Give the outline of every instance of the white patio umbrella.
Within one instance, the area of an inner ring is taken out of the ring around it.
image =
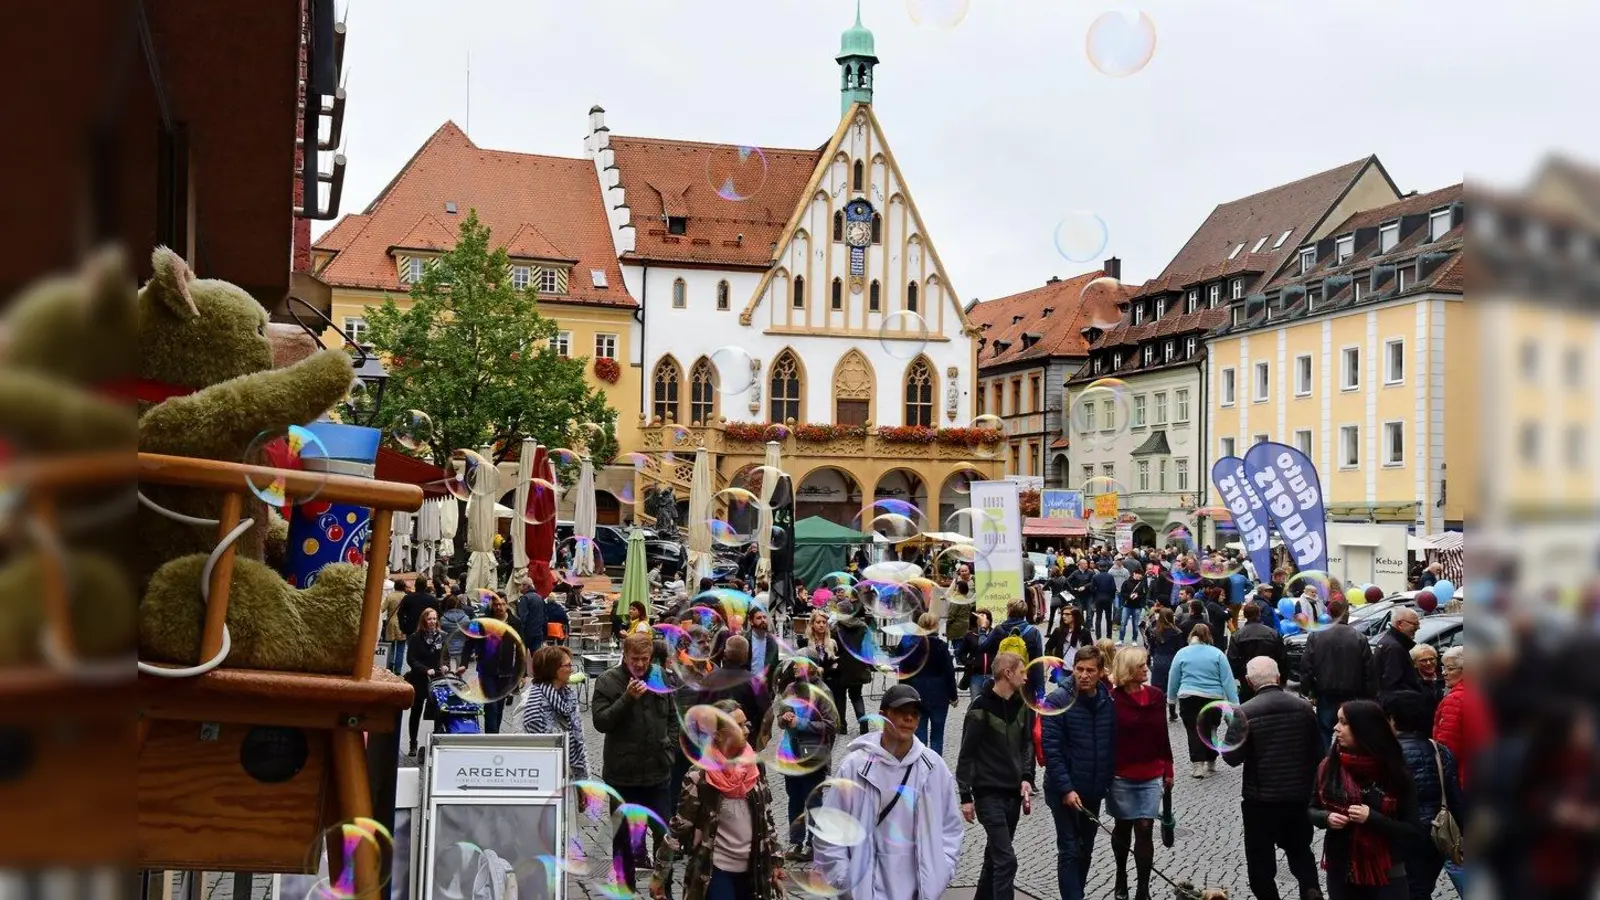
[[[759,514],[756,538],[758,545],[759,557],[756,572],[758,578],[767,578],[771,571],[771,559],[773,522],[772,499],[779,486],[777,474],[780,470],[781,454],[780,443],[770,440],[766,445],[760,499]]]
[[[453,558],[454,552],[454,539],[459,530],[460,514],[459,502],[453,497],[447,497],[439,504],[438,555],[447,560]]]
[[[436,500],[423,503],[418,513],[416,533],[416,571],[423,573],[430,573],[437,558],[442,502]]]
[[[466,514],[467,524],[466,548],[469,553],[467,573],[464,586],[468,591],[495,588],[497,562],[494,551],[493,539],[496,533],[496,498],[500,493],[500,475],[493,465],[477,465],[467,479],[468,497]],[[492,450],[486,447],[480,452],[483,459],[491,459]]]
[[[691,577],[690,586],[698,585],[700,579],[712,575],[712,539],[710,525],[712,501],[710,462],[708,452],[703,446],[696,450],[691,484],[688,515],[689,559]]]
[[[412,513],[397,511],[391,514],[391,537],[388,568],[391,573],[411,571],[411,543]]]
[[[532,438],[525,438],[522,443],[515,474],[514,510],[511,519],[510,535],[513,551],[513,564],[505,589],[507,597],[516,596],[516,584],[527,574],[526,530],[527,525],[525,516],[517,514],[516,510],[527,510],[534,459],[537,444]]]
[[[596,574],[594,555],[594,540],[597,529],[597,507],[595,493],[595,474],[591,459],[587,455],[582,458],[580,474],[576,487],[577,492],[574,504],[574,534],[587,540],[576,540],[574,565],[578,576],[588,576]]]

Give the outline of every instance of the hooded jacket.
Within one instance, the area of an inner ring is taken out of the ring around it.
[[[1003,700],[995,691],[995,685],[991,681],[972,703],[965,718],[956,775],[962,802],[971,802],[975,791],[1017,792],[1022,782],[1034,783],[1035,765],[1032,738],[1034,711],[1025,705],[1020,691]]]
[[[872,732],[853,740],[835,776],[865,788],[858,791],[828,791],[823,804],[870,829],[867,838],[847,847],[817,839],[814,849],[816,866],[830,885],[845,886],[854,900],[939,900],[955,875],[964,827],[960,816],[955,779],[942,759],[916,738],[904,759],[896,759],[881,747],[881,732]],[[915,803],[897,802],[881,825],[875,824],[903,783],[908,791],[902,796],[917,798]]]
[[[1106,685],[1102,682],[1091,697],[1079,696],[1064,713],[1044,718],[1042,726],[1042,745],[1046,771],[1044,788],[1048,802],[1060,802],[1067,793],[1076,792],[1086,800],[1104,798],[1110,787],[1114,773],[1115,727],[1116,717],[1114,702]],[[1076,685],[1070,682],[1054,689],[1048,702],[1058,708],[1068,703],[1067,691],[1076,691]]]

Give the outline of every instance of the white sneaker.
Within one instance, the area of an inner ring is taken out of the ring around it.
[[[1207,774],[1215,774],[1217,770],[1216,767],[1216,760],[1214,759],[1206,762],[1206,770]]]
[[[1191,776],[1196,779],[1201,779],[1205,777],[1205,764],[1196,761],[1192,766]]]

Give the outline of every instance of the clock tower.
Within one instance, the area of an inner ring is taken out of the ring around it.
[[[841,51],[835,60],[841,65],[841,90],[842,94],[841,115],[846,114],[854,103],[871,104],[874,72],[878,60],[875,54],[875,43],[873,34],[862,25],[860,11],[860,0],[857,0],[856,19],[854,25],[843,33],[841,40]]]

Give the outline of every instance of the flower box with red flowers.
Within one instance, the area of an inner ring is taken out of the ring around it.
[[[597,377],[610,384],[615,384],[620,379],[621,371],[620,365],[614,358],[601,357],[594,360],[594,371]]]

